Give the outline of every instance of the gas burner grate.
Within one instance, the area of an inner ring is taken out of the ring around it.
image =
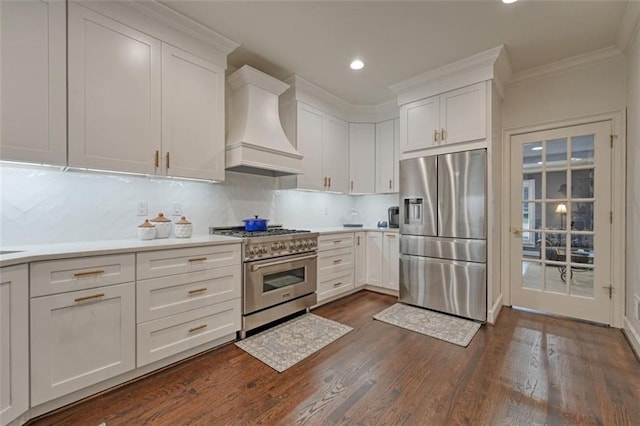
[[[233,237],[245,238],[264,237],[293,234],[308,233],[312,231],[306,230],[296,230],[288,229],[276,228],[274,229],[269,229],[266,231],[246,231],[242,229],[218,230],[213,231],[214,234],[219,235]]]

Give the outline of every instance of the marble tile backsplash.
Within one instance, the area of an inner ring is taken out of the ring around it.
[[[178,201],[182,206],[183,214],[192,222],[194,235],[207,233],[209,226],[242,225],[241,220],[256,215],[270,219],[270,223],[299,228],[311,227],[340,226],[351,209],[358,209],[365,226],[374,226],[378,220],[386,220],[387,207],[397,204],[398,194],[388,195],[354,196],[277,189],[277,179],[266,177],[227,172],[225,182],[216,184],[191,181],[72,171],[64,172],[55,169],[1,165],[0,170],[0,185],[2,192],[0,208],[0,245],[5,246],[62,242],[136,238],[136,227],[146,218],[154,218],[160,211],[172,219],[173,204]],[[136,216],[138,201],[147,201],[148,216]]]

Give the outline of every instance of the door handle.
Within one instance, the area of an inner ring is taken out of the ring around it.
[[[268,267],[280,265],[282,264],[296,262],[296,261],[312,259],[317,258],[317,254],[291,259],[289,259],[273,262],[261,264],[257,264],[251,265],[251,271],[254,272],[259,270],[260,269]]]
[[[437,129],[435,130],[434,131],[433,141],[435,142],[438,142],[439,138],[439,133]]]
[[[512,233],[517,236],[523,235],[522,234],[522,228],[514,227],[512,227]]]

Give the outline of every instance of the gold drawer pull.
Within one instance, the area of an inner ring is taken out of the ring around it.
[[[332,262],[335,264],[342,262],[342,259],[337,259]]]
[[[208,326],[205,324],[203,324],[196,327],[194,327],[189,329],[189,333],[192,333],[199,330],[206,328]]]
[[[189,262],[206,261],[207,259],[207,257],[200,257],[198,258],[194,258],[188,259]]]
[[[75,277],[79,277],[86,276],[103,274],[106,272],[103,270],[95,270],[93,271],[78,272],[74,274]]]
[[[74,302],[80,302],[103,297],[106,295],[104,293],[100,293],[94,295],[81,297],[74,299]]]
[[[336,287],[338,287],[342,285],[342,282],[336,282],[338,283],[334,283],[333,285],[334,289]]]
[[[200,289],[196,289],[188,291],[188,294],[192,294],[199,293],[203,292],[207,290],[207,288],[198,288]]]
[[[338,244],[342,242],[342,240],[334,240],[333,242],[334,244]]]

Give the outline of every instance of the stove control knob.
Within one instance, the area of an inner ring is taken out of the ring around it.
[[[308,248],[308,242],[305,240],[306,241],[302,241],[301,245],[304,249]]]
[[[277,243],[272,243],[271,248],[272,251],[276,251],[279,250],[279,244]]]
[[[282,250],[286,249],[287,247],[286,243],[284,242],[280,242],[279,244],[279,248]]]
[[[302,245],[303,244],[299,241],[297,241],[296,244],[296,249],[301,249]]]
[[[259,253],[264,254],[266,254],[268,251],[267,247],[263,245],[263,246],[260,247],[260,249]]]
[[[295,249],[295,245],[292,241],[289,245],[289,249],[293,251]]]

